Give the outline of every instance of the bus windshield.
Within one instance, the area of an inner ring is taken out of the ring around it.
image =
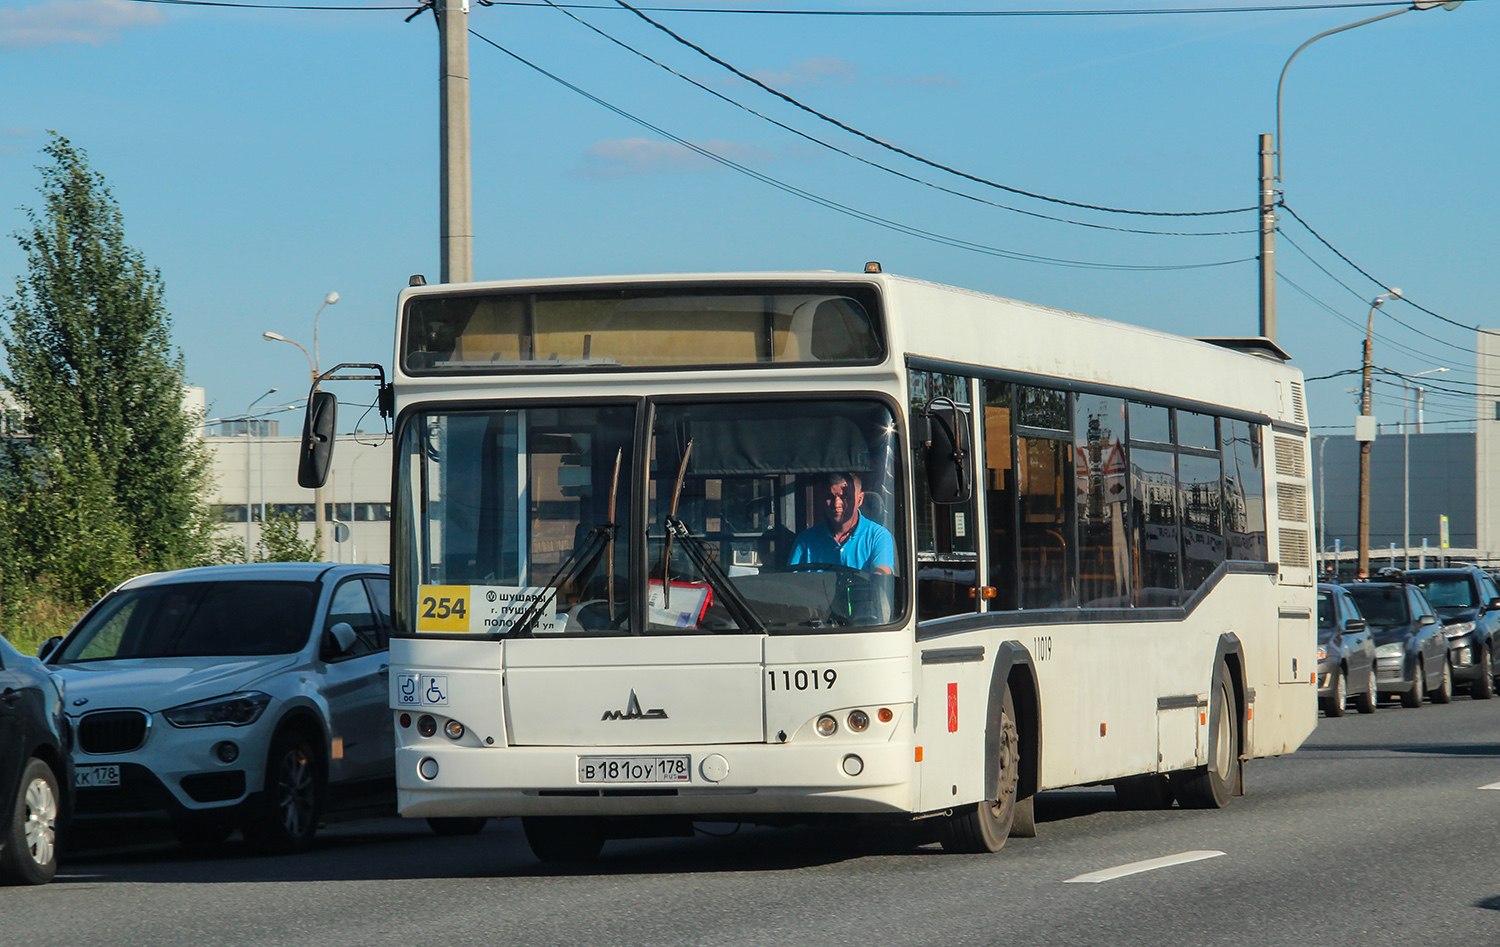
[[[905,565],[892,529],[899,490],[894,414],[875,401],[810,400],[656,404],[649,436],[645,483],[637,483],[636,405],[620,404],[420,412],[404,426],[395,568],[409,571],[405,589],[416,598],[416,632],[526,636],[747,633],[834,631],[888,624],[902,617]],[[644,541],[631,521],[633,503],[643,490],[647,520]]]

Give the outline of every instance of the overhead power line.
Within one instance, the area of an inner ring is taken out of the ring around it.
[[[832,17],[923,18],[1073,17],[1208,15],[1248,13],[1268,13],[1403,6],[1410,6],[1410,0],[1370,0],[1370,2],[1322,3],[1225,7],[1055,10],[1041,9],[1019,10],[873,10],[787,9],[706,7],[639,7],[647,12],[779,16]],[[478,0],[485,5],[520,7],[543,7],[553,5],[541,0]],[[618,10],[618,7],[600,4],[564,3],[568,9],[595,10]]]
[[[1355,263],[1314,229],[1289,206],[1283,201],[1279,205],[1320,242],[1347,264],[1376,285],[1389,292],[1392,288]],[[1478,327],[1464,324],[1426,308],[1401,295],[1397,297],[1403,302],[1439,320],[1473,332],[1481,331]]]
[[[934,168],[977,183],[1021,196],[1056,204],[1101,212],[1145,216],[1172,217],[1191,217],[1214,216],[1259,210],[1254,206],[1208,211],[1171,212],[1124,209],[1057,198],[999,183],[930,159],[894,145],[809,106],[761,81],[673,31],[623,0],[614,0],[618,5],[633,13],[674,40],[754,85],[792,105],[834,126],[883,148]]]
[[[1053,216],[1002,204],[912,175],[847,150],[773,118],[684,74],[570,12],[565,5],[544,0],[540,5],[553,8],[610,42],[718,99],[816,145],[905,180],[958,197],[1002,210],[1040,219],[1093,229],[1135,234],[1197,237],[1243,235],[1258,232],[1254,228],[1242,230],[1210,232],[1177,232],[1119,227]]]
[[[678,136],[591,93],[534,63],[471,28],[470,34],[519,63],[615,114],[651,131],[701,156],[781,190],[842,214],[891,230],[953,247],[1018,261],[1075,268],[1138,271],[1165,271],[1210,268],[1251,262],[1254,257],[1204,263],[1151,265],[1145,264],[1116,264],[1053,258],[995,247],[922,229],[849,206],[779,180]]]

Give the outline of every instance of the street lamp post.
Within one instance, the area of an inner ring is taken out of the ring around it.
[[[1389,292],[1377,295],[1371,302],[1365,339],[1363,345],[1361,399],[1361,415],[1356,424],[1356,438],[1360,444],[1358,499],[1358,555],[1357,574],[1361,577],[1369,577],[1369,525],[1370,457],[1371,445],[1375,436],[1375,423],[1371,413],[1371,368],[1373,321],[1376,310],[1389,298],[1400,298],[1402,291],[1393,287]]]
[[[245,547],[246,561],[250,563],[252,556],[251,525],[253,517],[252,508],[251,448],[254,442],[252,410],[260,401],[279,390],[273,387],[255,399],[248,405],[245,413],[246,439],[246,524]]]
[[[1287,72],[1292,62],[1300,52],[1319,39],[1415,10],[1426,10],[1438,7],[1451,11],[1460,6],[1464,0],[1416,0],[1412,5],[1322,32],[1301,44],[1288,58],[1281,71],[1277,84],[1275,136],[1259,135],[1260,253],[1260,334],[1274,341],[1276,336],[1275,270],[1274,237],[1276,226],[1275,206],[1277,202],[1278,186],[1283,181],[1282,91]],[[1271,166],[1274,156],[1274,174]]]
[[[1396,374],[1404,388],[1403,409],[1404,491],[1403,514],[1403,526],[1404,568],[1410,569],[1410,540],[1409,529],[1410,483],[1409,445],[1410,423],[1408,412],[1411,402],[1411,387],[1408,380],[1435,373],[1448,372],[1448,368],[1440,367],[1409,375]],[[1419,399],[1422,389],[1418,385],[1417,390]]]
[[[319,554],[326,557],[326,539],[324,535],[326,524],[322,487],[315,489],[315,512],[314,520]],[[308,360],[313,391],[318,390],[319,372],[312,355],[299,343],[276,332],[266,331],[262,334],[265,340],[285,342],[294,345],[301,350]]]

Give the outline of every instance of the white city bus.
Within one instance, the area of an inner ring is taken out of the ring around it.
[[[692,821],[783,823],[839,816],[932,821],[947,850],[991,851],[1034,828],[1032,800],[1041,789],[1112,783],[1128,805],[1218,807],[1243,790],[1242,760],[1294,751],[1316,724],[1314,587],[1307,433],[1301,374],[1266,340],[1197,340],[878,272],[671,275],[416,286],[401,293],[393,398],[395,434],[391,688],[400,812],[430,818],[519,816],[539,858],[588,859],[609,839],[690,831]]]

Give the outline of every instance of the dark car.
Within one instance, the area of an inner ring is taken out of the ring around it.
[[[1424,694],[1430,695],[1433,703],[1448,703],[1452,694],[1452,677],[1446,640],[1435,612],[1417,587],[1402,581],[1357,583],[1346,587],[1372,632],[1376,647],[1377,684],[1380,695],[1399,695],[1402,705],[1409,708],[1421,707]]]
[[[5,640],[0,638],[0,815],[0,876],[10,883],[43,884],[51,880],[56,870],[59,828],[65,823],[71,804],[70,732],[64,710],[64,684],[35,659],[21,654]]]
[[[1489,699],[1495,695],[1495,677],[1500,659],[1495,643],[1500,636],[1500,592],[1490,575],[1475,567],[1468,567],[1415,570],[1406,573],[1407,581],[1419,587],[1440,618],[1446,635],[1455,683],[1466,686],[1473,699]]]
[[[1326,715],[1332,717],[1343,716],[1351,691],[1355,693],[1355,707],[1363,714],[1375,713],[1378,702],[1374,640],[1365,620],[1347,591],[1339,585],[1319,584],[1318,589],[1318,676],[1320,704]]]

